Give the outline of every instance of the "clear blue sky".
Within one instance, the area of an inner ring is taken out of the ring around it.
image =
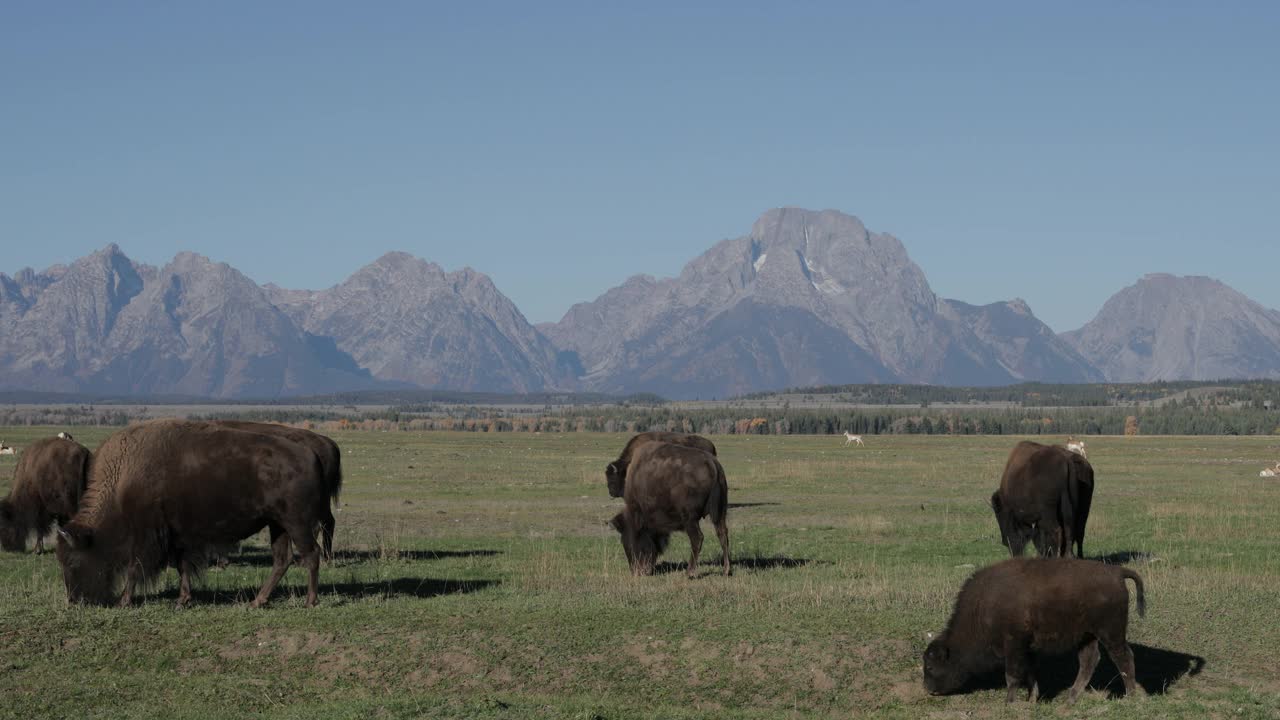
[[[761,211],[781,205],[840,209],[900,238],[940,295],[981,303],[1021,296],[1056,330],[1074,329],[1091,318],[1108,296],[1149,271],[1211,275],[1272,308],[1280,307],[1280,14],[1278,3],[753,3],[467,3],[60,3],[15,1],[0,4],[0,270],[43,269],[116,241],[134,259],[159,265],[187,248],[231,264],[261,283],[328,288],[388,250],[404,250],[454,269],[468,265],[488,274],[533,322],[558,319],[573,302],[589,300],[636,272],[667,276],[718,240],[745,234]]]

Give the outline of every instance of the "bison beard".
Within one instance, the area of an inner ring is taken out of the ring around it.
[[[1134,581],[1139,615],[1146,613],[1142,580],[1133,570],[1085,560],[1013,558],[978,571],[962,587],[946,629],[930,643],[924,654],[924,687],[932,694],[947,694],[957,691],[973,676],[1004,666],[1008,691],[1006,700],[1012,702],[1019,687],[1027,687],[1032,703],[1038,699],[1035,655],[1078,652],[1079,670],[1068,698],[1073,703],[1089,682],[1099,660],[1099,644],[1104,648],[1122,674],[1127,694],[1134,694],[1136,687],[1133,655],[1126,639],[1129,595],[1124,580]]]
[[[317,602],[319,553],[314,534],[328,508],[329,498],[320,462],[313,450],[285,438],[189,421],[159,420],[132,426],[114,434],[100,447],[91,464],[89,486],[77,515],[59,532],[58,553],[69,601],[110,605],[122,573],[124,588],[118,602],[123,606],[131,604],[137,583],[148,581],[172,563],[181,573],[179,607],[191,601],[190,577],[214,547],[239,541],[267,527],[271,534],[273,570],[250,606],[264,605],[291,562],[291,541],[309,572],[308,607]]]

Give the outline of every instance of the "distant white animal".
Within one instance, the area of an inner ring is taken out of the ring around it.
[[[15,451],[13,447],[8,446],[0,442],[0,455],[14,455]]]
[[[1275,477],[1278,475],[1274,469],[1269,468],[1260,470],[1259,477]]]
[[[74,440],[71,434],[64,432],[59,432],[57,437],[66,440]]]
[[[864,445],[864,442],[862,436],[853,434],[846,431],[844,434],[846,438],[846,446],[851,443],[855,443],[860,446]]]
[[[1076,441],[1073,436],[1068,438],[1066,446],[1069,451],[1079,454],[1082,456],[1087,458],[1084,441]]]

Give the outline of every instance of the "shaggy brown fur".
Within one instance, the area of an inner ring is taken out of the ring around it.
[[[1000,487],[991,497],[991,506],[999,525],[1002,543],[1007,546],[1013,556],[1020,556],[1029,540],[1043,557],[1071,556],[1074,545],[1078,555],[1083,555],[1083,538],[1093,491],[1093,469],[1086,459],[1059,446],[1049,446],[1023,440],[1011,451],[1002,475]]]
[[[9,496],[0,502],[0,547],[7,551],[23,552],[30,533],[36,534],[36,553],[43,553],[45,537],[54,522],[66,523],[77,511],[85,486],[91,454],[89,450],[73,440],[52,437],[36,441],[23,451],[18,460]]]
[[[1008,691],[1007,700],[1012,702],[1019,687],[1028,687],[1030,700],[1035,703],[1039,690],[1035,672],[1037,656],[1078,652],[1079,672],[1068,697],[1073,703],[1089,682],[1099,658],[1099,643],[1104,647],[1122,675],[1127,695],[1135,692],[1134,657],[1126,639],[1129,597],[1124,579],[1135,581],[1138,615],[1146,613],[1142,580],[1137,573],[1127,568],[1071,558],[1043,559],[1013,558],[977,571],[962,587],[946,629],[932,641],[924,655],[924,687],[934,695],[956,692],[973,676],[1004,666]]]
[[[305,429],[276,424],[234,420],[218,420],[216,424],[236,429],[273,434],[305,445],[313,450],[318,456],[324,473],[325,489],[335,506],[341,506],[338,501],[342,483],[341,450],[331,438]],[[332,561],[333,556],[332,544],[336,522],[327,505],[321,519],[322,551],[324,559]]]
[[[691,447],[707,452],[714,456],[717,454],[715,445],[704,437],[694,434],[654,431],[639,433],[630,439],[617,460],[606,466],[606,483],[611,497],[622,498],[625,494],[625,481],[628,468],[637,449],[650,442],[662,442]]]
[[[96,452],[90,467],[89,483],[79,511],[59,533],[58,556],[70,601],[111,604],[120,575],[124,574],[124,588],[118,604],[130,605],[137,582],[147,582],[171,563],[180,570],[179,607],[191,601],[190,576],[214,547],[227,545],[269,528],[274,561],[271,573],[250,606],[264,605],[291,562],[291,541],[309,572],[308,607],[317,601],[319,552],[314,533],[330,502],[320,461],[311,448],[278,436],[229,428],[211,423],[166,419],[133,425],[110,436]]]
[[[685,531],[690,538],[691,554],[687,570],[689,577],[695,577],[703,537],[699,527],[700,518],[710,515],[722,549],[724,575],[731,574],[727,519],[727,483],[723,469],[715,457],[695,448],[660,442],[651,442],[640,447],[632,457],[630,480],[626,483],[625,508],[609,522],[619,532],[632,572],[637,575],[651,575],[658,555],[664,550],[670,532]]]

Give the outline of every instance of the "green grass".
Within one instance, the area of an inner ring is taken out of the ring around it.
[[[1116,700],[1097,689],[1068,711],[1063,694],[1034,708],[1005,705],[1001,688],[936,699],[923,693],[918,666],[926,632],[941,629],[960,584],[974,569],[1005,556],[987,502],[1014,437],[880,436],[855,449],[832,437],[715,436],[730,483],[730,521],[735,576],[717,575],[718,547],[708,525],[701,578],[689,582],[680,571],[632,579],[615,533],[603,524],[621,505],[604,491],[603,468],[627,440],[621,435],[349,433],[334,435],[344,451],[346,482],[335,545],[349,553],[323,569],[320,607],[302,608],[303,574],[293,569],[266,610],[245,607],[267,572],[263,538],[251,540],[240,562],[205,573],[193,608],[174,610],[176,576],[170,571],[132,610],[68,607],[53,555],[0,555],[0,717],[442,717],[446,718],[957,717],[1280,717],[1280,574],[1280,482],[1256,477],[1280,455],[1280,438],[1089,438],[1098,484],[1085,547],[1089,556],[1129,553],[1147,585],[1148,615],[1130,624],[1141,682],[1173,681],[1146,697]],[[3,428],[0,437],[18,446],[57,429]],[[679,534],[663,558],[682,565],[689,547]],[[76,438],[94,448],[107,432],[84,430]],[[0,483],[8,484],[15,458],[0,458]],[[1067,658],[1057,687],[1070,684],[1075,659]],[[1197,675],[1184,672],[1193,656],[1205,660]],[[1094,685],[1112,682],[1105,659]]]

